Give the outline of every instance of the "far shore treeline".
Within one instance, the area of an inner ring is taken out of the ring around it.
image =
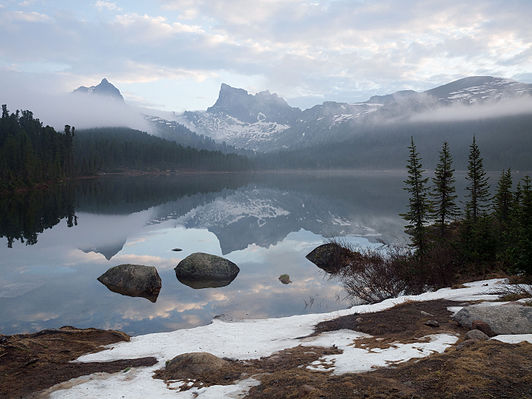
[[[50,126],[46,126],[29,111],[17,111],[11,114],[6,105],[3,105],[0,123],[0,191],[9,191],[14,189],[31,187],[38,184],[56,182],[63,179],[100,173],[135,169],[147,171],[152,170],[207,170],[228,171],[249,169],[251,165],[250,161],[243,156],[215,151],[199,150],[179,145],[174,142],[159,138],[140,131],[127,128],[104,128],[84,130],[78,130],[66,124],[63,132],[58,132]]]
[[[484,154],[488,154],[487,165],[493,170],[511,166],[518,171],[529,170],[531,165],[527,151],[532,136],[526,133],[531,120],[523,117],[506,119],[495,123],[484,122],[441,125],[401,124],[383,127],[384,131],[359,132],[348,141],[340,143],[324,143],[318,147],[305,147],[277,152],[235,154],[225,151],[198,149],[173,142],[170,136],[162,138],[141,131],[123,127],[80,129],[68,125],[60,132],[49,126],[45,126],[29,111],[18,111],[10,113],[7,106],[3,104],[0,125],[0,194],[79,177],[92,176],[104,173],[128,173],[134,171],[158,173],[169,171],[227,171],[291,169],[335,169],[339,168],[396,169],[402,166],[406,150],[406,141],[412,135],[416,137],[416,144],[430,164],[436,165],[436,146],[441,137],[452,147],[456,154],[457,166],[464,169],[467,165],[467,141],[475,134],[482,142]]]

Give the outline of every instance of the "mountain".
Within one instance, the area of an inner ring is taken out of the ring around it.
[[[95,86],[88,87],[84,86],[81,86],[73,91],[73,93],[80,94],[95,95],[109,97],[115,99],[119,101],[124,102],[123,96],[118,89],[105,78],[103,78],[99,84]]]
[[[246,123],[265,122],[276,122],[284,124],[294,123],[301,113],[300,109],[289,106],[286,101],[276,94],[272,94],[268,91],[263,91],[253,95],[242,89],[234,88],[224,83],[222,83],[217,101],[213,106],[208,108],[206,111],[212,114],[226,114]]]
[[[281,134],[292,125],[295,125],[302,112],[299,108],[289,106],[285,100],[275,94],[265,91],[253,95],[242,89],[234,88],[222,82],[217,102],[205,111],[186,112],[176,118],[179,123],[200,135],[208,136],[218,142],[239,148],[254,151],[262,151]]]
[[[373,96],[366,101],[352,104],[329,101],[305,110],[292,107],[278,95],[265,91],[253,95],[244,90],[222,83],[218,98],[214,104],[205,111],[186,112],[176,116],[175,120],[197,134],[208,137],[219,143],[225,143],[236,148],[260,152],[269,152],[283,150],[291,150],[349,139],[378,125],[393,123],[409,123],[417,115],[455,105],[467,106],[496,103],[503,100],[532,96],[532,85],[501,78],[486,76],[475,76],[462,79],[422,92],[405,90],[390,94]]]

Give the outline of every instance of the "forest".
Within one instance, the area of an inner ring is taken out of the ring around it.
[[[125,169],[150,170],[196,170],[229,171],[249,169],[251,165],[247,158],[233,154],[227,154],[217,151],[199,150],[188,147],[184,147],[174,142],[159,138],[140,131],[127,128],[100,128],[80,131],[76,134],[73,151],[75,172],[76,175],[89,175],[103,171],[119,171]]]
[[[225,154],[219,151],[198,150],[156,137],[143,132],[127,128],[104,128],[84,130],[78,130],[66,124],[63,132],[58,132],[50,126],[46,126],[29,111],[8,112],[7,105],[3,105],[0,123],[0,191],[7,192],[16,189],[51,183],[72,177],[95,175],[102,172],[120,172],[126,170],[201,170],[224,171],[244,170],[251,167],[250,161],[245,157],[233,154]]]
[[[2,105],[2,116],[0,120],[0,191],[8,190],[13,188],[30,186],[35,184],[58,180],[73,174],[73,161],[72,154],[75,129],[67,125],[64,133],[59,133],[49,126],[43,126],[39,119],[34,118],[33,113],[28,111],[9,113],[7,106]]]

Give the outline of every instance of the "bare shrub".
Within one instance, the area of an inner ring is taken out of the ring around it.
[[[396,249],[390,250],[385,253],[375,250],[366,249],[362,251],[352,251],[347,264],[342,268],[336,274],[340,279],[348,295],[368,303],[376,303],[388,298],[395,297],[401,294],[407,290],[408,284],[402,276],[407,260],[409,256],[403,251]]]
[[[368,303],[374,303],[403,294],[418,294],[427,290],[450,286],[457,282],[457,273],[459,258],[457,252],[451,244],[443,242],[438,245],[431,245],[423,257],[416,256],[409,248],[399,247],[388,247],[378,250],[372,249],[356,250],[351,246],[342,242],[336,241],[337,245],[341,246],[344,251],[344,257],[342,265],[335,274],[341,281],[349,296],[356,298]]]

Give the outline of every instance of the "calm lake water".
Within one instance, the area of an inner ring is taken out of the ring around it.
[[[69,326],[120,329],[132,335],[190,327],[209,323],[214,316],[222,314],[234,318],[256,318],[331,311],[351,305],[340,284],[305,258],[312,249],[336,236],[359,247],[378,246],[382,243],[404,242],[403,223],[398,214],[405,210],[407,196],[402,189],[404,174],[398,173],[345,171],[341,172],[324,172],[232,174],[193,174],[181,176],[107,177],[79,182],[48,191],[0,200],[0,332],[6,334]],[[178,282],[173,269],[179,261],[193,252],[205,252],[226,257],[242,269],[236,279],[227,287],[194,289]],[[155,265],[162,279],[162,288],[156,303],[111,292],[96,279],[109,268],[124,263]],[[293,283],[284,286],[277,278],[288,273]],[[177,246],[183,252],[172,252]]]

